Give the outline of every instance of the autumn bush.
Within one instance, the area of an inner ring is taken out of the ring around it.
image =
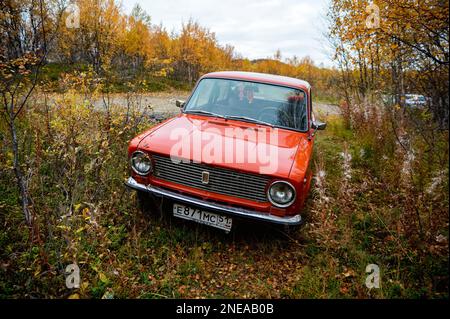
[[[2,272],[2,278],[9,278],[3,282],[15,282],[26,291],[26,286],[33,286],[28,297],[58,295],[58,290],[41,292],[39,286],[45,282],[49,285],[46,290],[54,285],[60,289],[65,287],[61,277],[57,285],[53,280],[63,273],[65,265],[75,262],[84,270],[83,265],[95,268],[97,256],[106,253],[109,244],[118,246],[127,223],[110,230],[116,217],[123,218],[122,208],[126,209],[129,202],[124,200],[125,190],[123,183],[127,170],[126,152],[129,139],[152,124],[147,110],[136,107],[130,97],[131,109],[106,104],[97,110],[92,103],[101,90],[101,84],[92,84],[90,79],[79,77],[66,80],[72,87],[51,102],[44,91],[34,95],[34,102],[27,111],[20,114],[20,138],[23,151],[21,157],[31,196],[33,217],[32,226],[28,229],[17,217],[17,196],[6,180],[11,179],[11,154],[8,150],[10,142],[2,132],[2,175],[1,218],[6,228],[2,232],[2,260],[8,256],[6,265]],[[0,290],[6,295],[12,286],[3,286]],[[101,282],[107,281],[101,272]],[[80,293],[84,293],[86,287],[82,286]],[[16,235],[22,237],[17,243]]]
[[[436,295],[446,296],[448,273],[447,269],[448,249],[448,133],[437,128],[434,122],[426,122],[426,111],[408,112],[398,108],[381,105],[356,105],[347,113],[350,119],[330,118],[328,130],[319,140],[316,164],[316,197],[309,211],[311,222],[308,226],[311,235],[326,252],[333,251],[324,257],[328,265],[341,264],[352,265],[341,276],[350,283],[341,287],[342,293],[352,291],[358,295],[366,295],[361,291],[355,291],[355,269],[371,263],[379,265],[384,279],[382,283],[383,289],[370,292],[380,297],[412,297]],[[420,121],[422,127],[416,127]],[[362,276],[356,280],[363,281]]]

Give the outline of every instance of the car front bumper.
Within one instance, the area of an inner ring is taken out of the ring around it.
[[[266,213],[249,210],[206,201],[161,188],[150,185],[139,184],[133,177],[129,177],[125,184],[129,187],[136,190],[149,193],[179,202],[196,206],[206,210],[208,210],[244,218],[248,218],[268,222],[284,225],[299,225],[302,221],[300,214],[282,217],[273,215]]]

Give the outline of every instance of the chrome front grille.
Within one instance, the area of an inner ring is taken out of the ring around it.
[[[155,177],[179,184],[199,189],[217,193],[241,198],[259,202],[266,202],[267,199],[265,190],[268,182],[268,178],[263,176],[249,173],[243,173],[233,170],[220,168],[204,164],[194,163],[173,163],[170,158],[157,155],[153,155],[155,166]],[[205,172],[209,172],[209,179],[207,185],[205,178]]]

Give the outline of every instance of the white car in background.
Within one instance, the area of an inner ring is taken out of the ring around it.
[[[423,107],[427,105],[429,99],[422,95],[416,94],[405,94],[405,106],[410,107]]]

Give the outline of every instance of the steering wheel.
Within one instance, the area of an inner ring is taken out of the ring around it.
[[[259,115],[258,120],[273,124],[278,124],[284,126],[291,127],[289,126],[294,126],[294,123],[306,123],[307,115],[306,113],[302,114],[302,117],[298,119],[294,119],[293,116],[286,112],[286,110],[273,107],[268,107],[264,109]]]

